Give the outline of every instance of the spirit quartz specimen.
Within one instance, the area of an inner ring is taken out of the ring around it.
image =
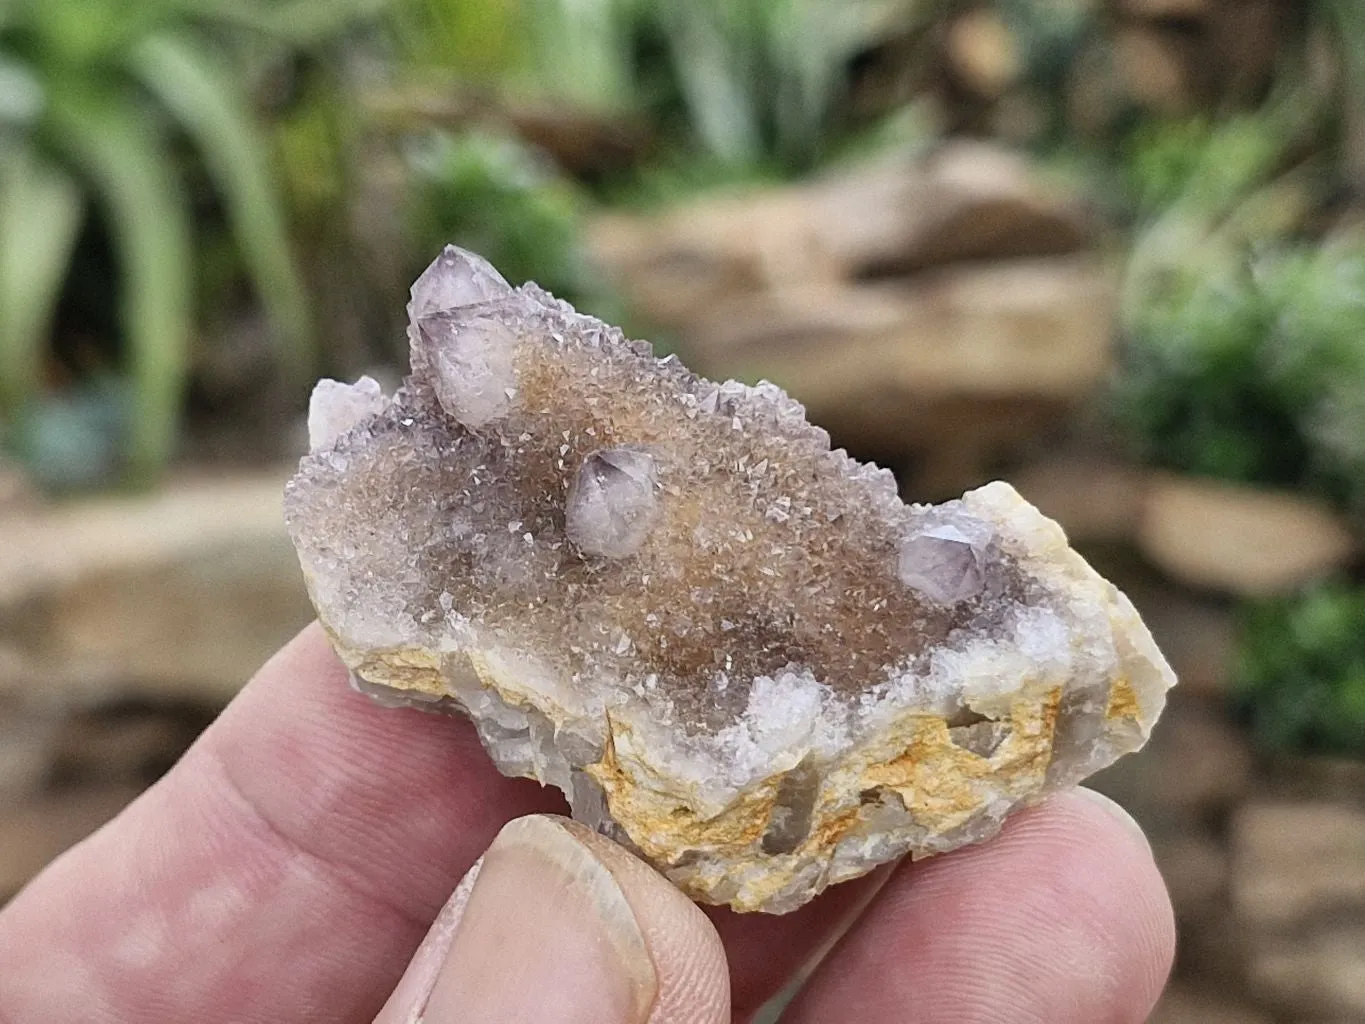
[[[1175,678],[1129,601],[1070,550],[1062,531],[1000,482],[939,506],[903,505],[890,472],[852,461],[775,385],[712,384],[531,284],[514,289],[481,257],[449,246],[413,286],[410,313],[411,375],[391,399],[369,378],[349,386],[322,380],[309,410],[312,450],[287,488],[287,519],[319,617],[359,688],[385,701],[467,713],[500,770],[562,788],[577,817],[632,848],[698,900],[781,914],[893,857],[937,853],[992,836],[1010,811],[1079,780],[1143,743]]]

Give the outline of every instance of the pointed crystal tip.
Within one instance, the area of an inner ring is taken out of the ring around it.
[[[585,459],[570,489],[566,514],[566,531],[570,540],[585,554],[614,558],[628,557],[639,551],[647,538],[658,512],[655,459],[647,452],[632,445],[593,452]]]
[[[451,310],[477,303],[499,299],[511,293],[512,288],[493,266],[480,256],[452,245],[448,245],[413,284],[408,309],[410,319],[414,322],[435,312]]]
[[[903,584],[920,592],[936,603],[952,605],[976,596],[984,585],[983,553],[980,547],[959,528],[944,524],[907,537],[901,543],[898,556],[898,575]]]

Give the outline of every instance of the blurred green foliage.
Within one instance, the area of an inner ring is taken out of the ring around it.
[[[1134,211],[1140,217],[1151,218],[1179,205],[1217,214],[1228,202],[1236,202],[1253,182],[1260,178],[1280,150],[1268,124],[1252,115],[1240,115],[1216,125],[1204,115],[1183,119],[1152,119],[1139,123],[1126,140],[1120,157]]]
[[[390,21],[399,59],[399,77],[472,84],[525,99],[553,102],[579,111],[614,112],[634,108],[638,100],[634,36],[640,13],[647,8],[646,0],[394,0]]]
[[[1240,655],[1235,681],[1234,698],[1250,721],[1258,740],[1268,748],[1365,756],[1365,587],[1338,582],[1319,585],[1298,597],[1248,605],[1243,610]]]
[[[1249,256],[1244,263],[1205,275],[1173,271],[1129,317],[1126,362],[1116,390],[1116,412],[1145,459],[1170,468],[1237,481],[1313,489],[1359,505],[1365,497],[1365,402],[1359,396],[1365,395],[1365,242],[1356,240],[1320,248],[1290,244]]]
[[[524,144],[510,137],[469,131],[457,136],[436,132],[410,147],[408,162],[412,172],[410,221],[415,253],[426,256],[452,241],[485,255],[511,282],[533,280],[558,296],[589,309],[600,308],[602,296],[599,284],[591,277],[581,249],[585,196]]]
[[[673,76],[671,87],[685,112],[694,145],[720,162],[735,167],[774,166],[795,174],[811,168],[850,127],[840,123],[840,103],[849,85],[848,70],[853,59],[887,32],[889,18],[903,16],[900,10],[874,0],[656,0],[642,5],[645,31],[652,31],[664,40]]]
[[[1283,89],[1258,111],[1212,121],[1150,122],[1136,129],[1124,149],[1127,187],[1136,223],[1125,276],[1121,314],[1125,358],[1116,382],[1114,408],[1119,422],[1143,459],[1173,469],[1250,483],[1312,489],[1365,509],[1365,400],[1355,397],[1365,393],[1365,238],[1348,230],[1326,241],[1306,238],[1305,227],[1333,175],[1333,156],[1303,146],[1320,121],[1319,104],[1299,88]]]
[[[49,490],[57,492],[81,490],[108,481],[112,469],[121,463],[120,440],[127,436],[129,416],[134,405],[126,380],[106,373],[93,376],[34,403],[29,411],[24,440],[24,453],[38,481]]]
[[[881,0],[400,0],[394,14],[395,35],[407,74],[429,79],[444,77],[496,88],[524,100],[606,117],[630,115],[657,129],[655,157],[675,166],[694,160],[704,167],[725,169],[729,178],[767,172],[802,173],[831,151],[848,130],[841,108],[853,59],[905,18],[922,18],[913,4]]]
[[[1148,119],[1137,124],[1120,148],[1120,181],[1133,225],[1121,305],[1124,359],[1114,389],[1114,412],[1139,456],[1156,465],[1217,478],[1317,493],[1365,516],[1365,236],[1352,219],[1330,209],[1333,197],[1350,195],[1349,124],[1336,91],[1306,75],[1285,75],[1260,109],[1220,118]],[[1290,598],[1243,603],[1234,699],[1265,748],[1365,756],[1365,586],[1336,580]],[[1361,58],[1365,21],[1353,9],[1334,10],[1348,61]]]
[[[1074,0],[996,0],[994,6],[1012,33],[1019,50],[1022,84],[1035,95],[1049,99],[1043,112],[1046,121],[1038,136],[1047,146],[1069,145],[1068,107],[1067,98],[1072,74],[1086,45],[1096,39],[1109,24],[1102,5]]]
[[[523,46],[520,36],[520,5],[506,0],[399,0],[390,8],[389,25],[406,75],[459,75],[462,79],[483,82],[503,81],[514,70],[520,69]]]
[[[265,54],[293,53],[327,38],[359,13],[373,12],[377,0],[293,0],[274,4],[250,0],[8,0],[0,8],[0,409],[12,423],[19,447],[43,444],[32,435],[48,337],[74,245],[90,204],[98,204],[116,248],[131,395],[124,463],[135,476],[148,477],[162,468],[174,446],[187,375],[194,306],[193,197],[187,184],[186,160],[206,172],[281,345],[280,358],[297,373],[313,363],[308,308],[290,250],[283,209],[272,177],[270,148],[245,85]]]

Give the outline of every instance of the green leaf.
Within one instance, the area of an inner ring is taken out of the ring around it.
[[[1344,57],[1351,88],[1359,94],[1365,92],[1365,12],[1355,0],[1326,0],[1324,6],[1328,18],[1334,22],[1341,43],[1340,48]]]
[[[41,366],[41,354],[81,220],[82,200],[80,188],[68,175],[26,147],[8,151],[0,162],[0,406],[16,415],[37,391]]]
[[[504,0],[402,0],[393,6],[388,22],[401,57],[401,67],[410,72],[446,74],[456,72],[464,80],[492,82],[508,80],[526,65],[533,33],[526,30],[526,21],[519,7]],[[532,14],[540,14],[546,5],[538,5]]]
[[[1239,655],[1234,674],[1232,697],[1249,721],[1259,740],[1268,747],[1365,757],[1365,587],[1341,579],[1320,583],[1295,596],[1245,604],[1240,611]]]
[[[760,73],[755,36],[743,5],[733,7],[718,0],[663,0],[657,11],[665,30],[674,70],[698,136],[711,153],[729,164],[754,165],[764,153],[755,77]]]
[[[22,61],[0,51],[0,130],[13,125],[25,130],[41,116],[44,99],[44,91],[42,83],[34,70]]]
[[[528,17],[524,30],[533,47],[536,81],[554,97],[584,110],[611,113],[629,109],[636,101],[636,80],[629,32],[632,20],[620,0],[549,0],[524,6]]]
[[[288,369],[301,378],[315,363],[305,290],[291,252],[285,216],[274,184],[265,141],[233,78],[211,56],[184,39],[161,34],[144,40],[131,55],[132,67],[142,82],[176,117],[195,142],[226,203],[236,237],[281,342],[281,357]]]
[[[848,83],[848,68],[852,59],[886,37],[889,27],[887,4],[867,0],[765,0],[760,5],[762,30],[776,93],[772,100],[776,135],[774,143],[781,158],[799,165],[813,161],[830,133],[830,112]]]
[[[271,5],[249,0],[221,0],[213,5],[212,14],[219,20],[255,30],[277,40],[306,45],[324,41],[360,22],[374,18],[388,7],[392,0],[286,0]]]
[[[174,449],[187,375],[191,319],[191,220],[181,184],[163,139],[144,112],[121,96],[61,93],[53,99],[49,119],[55,138],[86,171],[106,206],[122,271],[123,315],[131,351],[131,375],[134,386],[134,413],[128,455],[134,478],[146,481],[164,468]]]

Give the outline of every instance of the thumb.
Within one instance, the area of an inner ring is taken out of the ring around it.
[[[704,914],[660,875],[621,848],[571,820],[535,814],[508,822],[459,886],[419,948],[375,1024],[453,1024],[473,1021],[501,1024],[720,1024],[731,1019],[728,972],[720,939]]]

